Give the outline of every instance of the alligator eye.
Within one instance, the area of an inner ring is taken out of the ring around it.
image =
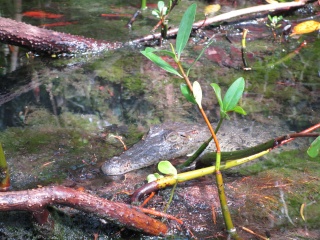
[[[169,133],[165,136],[165,139],[170,142],[178,142],[176,141],[180,140],[181,136],[178,132],[173,131]]]

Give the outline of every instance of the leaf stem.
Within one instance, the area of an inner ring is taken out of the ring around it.
[[[203,108],[198,105],[200,111],[202,116],[204,119],[214,140],[216,145],[217,153],[220,152],[220,146],[218,140],[214,131],[206,114],[203,109]],[[182,66],[180,61],[177,61],[177,64],[182,75],[185,80],[187,85],[192,93],[193,93],[193,88],[191,83]],[[220,166],[220,163],[219,164]]]

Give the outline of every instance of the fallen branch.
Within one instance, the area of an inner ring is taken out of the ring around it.
[[[79,191],[70,188],[59,186],[54,186],[52,187],[45,187],[37,189],[7,192],[0,192],[0,211],[12,211],[16,210],[29,211],[39,216],[45,216],[44,212],[46,212],[46,206],[53,204],[59,204],[71,207],[85,212],[94,214],[99,217],[103,218],[125,227],[152,235],[165,235],[167,232],[167,228],[165,224],[146,215],[138,210],[138,208],[132,208],[131,206],[121,203],[114,202]]]
[[[255,13],[260,12],[265,12],[277,10],[288,9],[295,7],[300,7],[305,5],[307,1],[303,0],[296,2],[291,2],[272,4],[261,5],[242,9],[236,10],[209,18],[197,22],[193,24],[193,28],[196,29],[215,23],[231,19],[236,17]],[[161,38],[161,33],[154,33],[156,34],[151,34],[142,38],[138,39],[132,41],[132,43],[139,43],[159,39]],[[180,28],[173,28],[167,32],[167,37],[171,37],[176,35],[179,29]]]
[[[83,53],[89,52],[92,53],[116,49],[122,46],[122,44],[117,42],[111,43],[104,41],[98,41],[94,39],[58,32],[37,27],[10,19],[0,17],[0,42],[20,46],[39,53],[55,54],[64,53],[66,54]]]

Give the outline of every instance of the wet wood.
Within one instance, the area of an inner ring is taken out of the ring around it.
[[[159,221],[152,218],[137,210],[137,208],[133,208],[129,205],[122,203],[113,202],[84,192],[61,186],[54,186],[52,187],[45,187],[37,189],[27,190],[22,191],[2,192],[0,194],[0,211],[17,211],[15,210],[29,211],[35,213],[40,213],[41,217],[41,221],[43,221],[43,215],[41,215],[45,210],[47,205],[59,204],[71,207],[89,213],[94,214],[99,217],[103,218],[125,227],[152,235],[165,235],[167,231],[166,225]]]
[[[104,41],[99,41],[94,39],[58,32],[37,27],[22,22],[18,22],[14,20],[0,17],[0,42],[14,45],[24,47],[30,50],[35,51],[39,53],[56,54],[62,53],[69,54],[80,53],[84,53],[88,52],[93,53],[104,51],[111,50],[118,48],[122,46],[122,44],[117,42],[111,43]]]

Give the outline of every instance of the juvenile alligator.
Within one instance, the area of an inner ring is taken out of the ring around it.
[[[197,124],[175,123],[166,123],[151,127],[148,134],[145,139],[136,144],[124,153],[105,162],[102,166],[103,173],[110,175],[119,175],[137,169],[149,166],[163,160],[168,160],[179,157],[184,156],[193,152],[206,140],[211,136],[206,125]],[[233,151],[257,145],[270,139],[289,132],[283,127],[277,129],[269,125],[265,126],[251,121],[241,120],[235,121],[225,121],[222,126],[217,135],[222,151]],[[213,151],[215,146],[211,143],[205,151]],[[213,123],[213,128],[217,125]]]

